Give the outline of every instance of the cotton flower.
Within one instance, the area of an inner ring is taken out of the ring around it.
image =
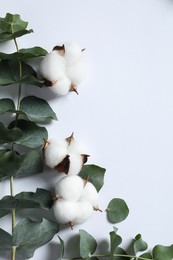
[[[58,198],[62,198],[66,200],[75,201],[79,200],[83,191],[84,185],[84,180],[80,177],[75,175],[73,176],[66,176],[60,179],[55,185],[55,193]]]
[[[67,153],[68,144],[66,140],[49,140],[48,142],[47,140],[47,144],[44,148],[44,156],[46,164],[47,165],[51,168],[53,168],[57,166],[58,164],[62,162],[65,157],[66,157]]]
[[[47,54],[43,60],[40,65],[40,72],[44,79],[48,80],[52,82],[52,86],[54,84],[60,79],[65,76],[65,61],[64,57],[59,54],[58,51],[55,50],[48,54]]]
[[[67,224],[71,222],[75,219],[78,209],[76,202],[71,201],[60,198],[60,199],[55,202],[53,206],[53,209],[54,215],[57,221],[62,224]]]
[[[80,224],[84,222],[92,216],[94,209],[93,211],[93,207],[92,204],[87,201],[83,201],[85,200],[81,201],[78,201],[77,204],[77,210],[75,218],[73,220],[73,224]]]
[[[92,205],[95,210],[99,210],[98,205],[98,195],[97,191],[95,187],[91,182],[87,182],[83,190],[82,194],[80,198],[81,201],[87,201],[92,204]]]
[[[45,81],[45,86],[49,87],[55,94],[60,95],[65,95],[72,91],[76,92],[78,94],[77,88],[79,84],[81,84],[84,79],[85,75],[86,68],[85,63],[83,59],[83,50],[78,44],[69,42],[64,44],[61,46],[55,46],[51,52],[45,56],[40,65],[40,72]]]

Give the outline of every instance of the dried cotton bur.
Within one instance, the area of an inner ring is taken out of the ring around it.
[[[86,66],[83,57],[83,51],[86,49],[82,49],[79,45],[75,43],[71,43],[67,42],[60,46],[55,46],[51,52],[45,56],[43,60],[40,65],[40,72],[45,81],[45,86],[49,87],[55,93],[59,95],[66,95],[71,91],[75,91],[78,95],[77,89],[78,85],[82,82],[85,77],[86,71]]]
[[[73,227],[73,225],[82,223],[86,221],[93,213],[95,209],[101,211],[98,206],[98,194],[96,189],[93,184],[88,181],[88,179],[83,179],[78,175],[81,170],[84,163],[86,162],[89,155],[87,154],[86,149],[79,141],[74,138],[73,133],[71,136],[63,140],[46,140],[43,150],[44,154],[45,162],[48,166],[58,171],[68,175],[62,177],[55,185],[55,195],[53,198],[54,202],[53,209],[54,215],[57,221],[62,224],[67,224]]]

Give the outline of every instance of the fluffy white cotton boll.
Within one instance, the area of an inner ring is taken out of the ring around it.
[[[93,211],[93,207],[92,204],[87,201],[78,201],[77,204],[77,212],[76,216],[73,221],[74,224],[80,224],[84,222],[92,216],[94,209]]]
[[[59,164],[65,158],[67,154],[67,148],[68,144],[66,140],[56,141],[54,140],[50,140],[49,143],[44,150],[44,156],[46,164],[47,165],[51,168],[53,168]]]
[[[95,209],[98,209],[98,195],[97,191],[95,187],[91,182],[87,182],[85,186],[84,187],[83,192],[80,198],[80,200],[85,201],[87,201],[91,203]]]
[[[73,138],[72,139],[70,142],[68,149],[68,153],[84,154],[88,154],[87,149],[84,144]]]
[[[58,51],[55,50],[53,51],[45,56],[45,57],[42,61],[40,65],[40,72],[43,78],[44,78],[53,82],[55,82],[64,76],[65,70],[65,61],[64,57],[59,54]]]
[[[68,65],[75,62],[79,60],[82,54],[82,48],[77,43],[67,42],[65,43],[64,44],[65,52],[64,57],[66,61],[67,65]]]
[[[73,175],[75,176],[66,176],[59,180],[55,185],[55,192],[56,196],[60,197],[64,199],[72,201],[76,201],[80,198],[83,191],[84,185],[84,180],[79,176]]]
[[[84,79],[86,75],[86,66],[85,62],[80,60],[80,61],[75,62],[77,63],[72,63],[72,64],[66,67],[66,73],[68,77],[74,85],[78,86]]]
[[[57,221],[62,224],[66,224],[73,221],[76,216],[78,209],[76,202],[65,200],[63,199],[59,199],[54,203],[53,208],[54,215]]]
[[[74,154],[70,153],[72,154],[67,153],[71,156],[69,158],[70,162],[69,169],[67,174],[70,175],[76,175],[81,171],[84,161],[83,155],[82,157],[80,154]]]
[[[71,88],[71,83],[70,79],[65,76],[63,76],[63,77],[56,81],[56,82],[51,88],[51,92],[52,90],[55,94],[60,95],[64,95],[68,94]]]

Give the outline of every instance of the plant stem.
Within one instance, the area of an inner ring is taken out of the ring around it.
[[[16,109],[17,111],[15,121],[15,126],[17,126],[17,122],[19,114],[20,108],[21,94],[22,86],[20,82],[19,86],[18,91],[17,105]],[[16,213],[15,208],[12,208],[11,212],[12,216],[12,235],[13,235],[16,224]],[[10,192],[11,196],[14,196],[14,178],[12,175],[10,178]],[[12,246],[11,251],[11,260],[15,260],[16,256],[16,246]],[[22,64],[19,58],[18,62],[19,66],[19,78],[22,78]],[[19,50],[17,42],[15,38],[14,37],[14,41],[17,52],[19,52]],[[12,151],[14,147],[14,142],[12,145]]]
[[[119,257],[130,258],[136,260],[134,259],[139,260],[150,260],[150,259],[138,256],[130,255],[118,254],[114,254],[113,257]],[[90,257],[102,257],[100,258],[105,257],[109,257],[112,255],[108,254],[99,254],[97,255],[93,255]],[[61,260],[81,260],[84,258],[80,257],[75,257],[77,258],[70,258],[64,259],[64,258]]]

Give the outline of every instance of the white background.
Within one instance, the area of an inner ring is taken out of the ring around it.
[[[41,46],[49,51],[56,45],[68,40],[80,43],[82,48],[86,48],[85,55],[88,66],[88,74],[84,83],[79,86],[79,96],[72,93],[62,98],[53,98],[49,95],[47,90],[34,87],[27,88],[26,95],[33,93],[40,97],[47,98],[58,117],[59,121],[48,126],[50,136],[61,135],[63,138],[69,136],[74,130],[76,138],[86,143],[91,156],[88,163],[93,163],[106,168],[105,184],[100,193],[99,206],[104,210],[111,199],[115,197],[123,198],[127,203],[130,209],[129,217],[123,222],[117,225],[119,232],[124,238],[125,244],[137,234],[141,233],[151,248],[156,244],[170,245],[173,241],[173,227],[172,223],[173,215],[172,193],[173,173],[173,68],[173,0],[101,0],[97,1],[89,0],[85,1],[77,0],[50,1],[34,0],[27,1],[19,0],[0,0],[0,16],[4,17],[7,12],[20,14],[22,19],[29,22],[28,28],[34,29],[34,33],[17,40],[20,48],[37,46]],[[101,242],[104,249],[104,240],[108,239],[112,226],[107,221],[104,213],[95,213],[91,219],[82,225],[75,227],[73,231],[69,229],[60,231],[59,235],[68,243],[68,250],[72,253],[69,248],[74,246],[69,238],[78,233],[79,228],[85,229]],[[16,180],[15,185],[15,193],[25,190],[34,191],[38,187],[51,189],[58,177],[55,172],[46,167],[46,173],[31,178]],[[54,260],[58,258],[59,241],[56,235],[52,242],[36,251],[33,260]],[[9,194],[9,181],[0,183],[0,193],[1,197]],[[10,231],[9,218],[5,217],[0,220],[0,226]],[[8,87],[2,89],[2,96],[8,96]],[[6,51],[14,51],[14,46],[9,43]],[[15,96],[16,88],[9,96]],[[10,259],[4,255],[0,259]]]

